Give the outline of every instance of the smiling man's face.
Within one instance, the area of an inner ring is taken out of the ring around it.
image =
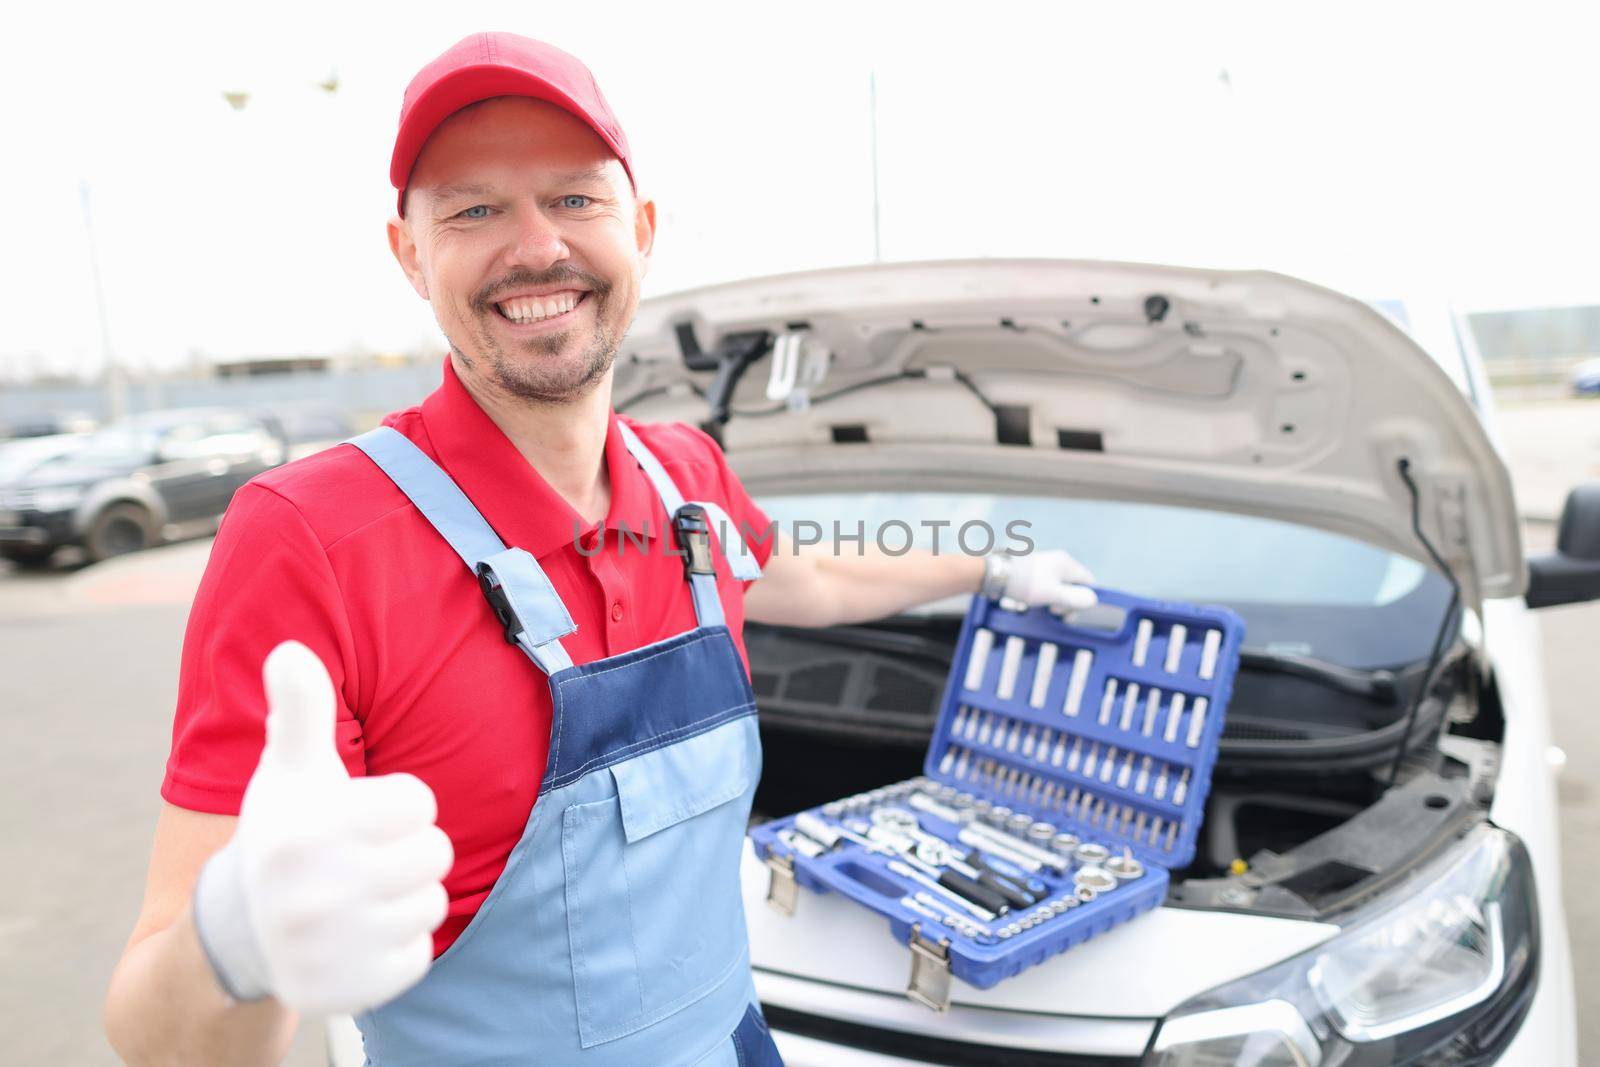
[[[465,385],[490,390],[505,398],[546,403],[568,403],[606,382],[619,344],[633,318],[654,237],[655,204],[636,198],[621,163],[583,121],[554,105],[527,97],[496,97],[460,110],[435,129],[418,158],[408,186],[405,218],[389,221],[390,246],[418,294],[429,300]]]

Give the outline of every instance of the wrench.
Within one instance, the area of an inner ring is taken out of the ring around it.
[[[840,839],[849,840],[872,852],[883,855],[891,854],[892,850],[885,846],[845,828],[829,823],[809,812],[801,812],[794,820],[794,827],[806,836],[818,841],[830,849],[836,846]]]
[[[1039,872],[1044,865],[1024,854],[990,838],[976,833],[969,827],[961,830],[958,835],[960,842],[982,852],[993,854],[1031,874]]]
[[[990,922],[997,918],[996,914],[951,890],[900,860],[892,860],[887,864],[890,871],[902,877],[908,878],[958,906],[983,922]]]
[[[1065,870],[1067,863],[1063,858],[1048,850],[1040,848],[1027,841],[1005,832],[980,824],[974,824],[969,828],[991,842],[999,844],[1013,852],[1022,854],[1041,864],[1047,865],[1058,871]]]

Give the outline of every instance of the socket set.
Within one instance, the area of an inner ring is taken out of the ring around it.
[[[757,826],[750,837],[773,873],[768,902],[793,915],[800,887],[819,892],[837,891],[887,917],[895,936],[913,950],[909,996],[939,1010],[948,1004],[950,975],[984,989],[1162,903],[1170,868],[1186,866],[1193,856],[1244,634],[1243,622],[1230,610],[1150,600],[1099,589],[1100,604],[1065,618],[975,596],[965,619],[922,776]]]

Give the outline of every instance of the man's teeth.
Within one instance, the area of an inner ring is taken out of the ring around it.
[[[562,314],[572,309],[583,295],[576,291],[567,291],[544,297],[523,297],[502,302],[496,305],[504,316],[514,322],[526,324]]]

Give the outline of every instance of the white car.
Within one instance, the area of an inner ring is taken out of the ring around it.
[[[1574,493],[1561,556],[1536,561],[1531,588],[1509,476],[1495,446],[1482,368],[1453,325],[1409,323],[1433,354],[1368,305],[1285,276],[1089,262],[981,260],[836,269],[732,283],[646,300],[619,357],[615,405],[637,417],[708,425],[753,496],[789,531],[797,520],[872,538],[889,524],[951,523],[983,518],[997,528],[1022,519],[1039,547],[1067,547],[1106,586],[1148,596],[1230,606],[1247,621],[1246,644],[1195,861],[1173,874],[1166,904],[983,991],[954,980],[947,1009],[938,1013],[906,997],[912,956],[882,918],[837,895],[802,892],[792,916],[765,906],[773,872],[749,851],[743,872],[757,987],[788,1067],[936,1064],[1361,1067],[1371,1064],[1576,1064],[1574,1006],[1560,876],[1551,748],[1537,638],[1526,604],[1600,596],[1600,493]],[[757,817],[774,817],[918,774],[965,604],[959,599],[878,624],[825,631],[746,627],[766,746]]]
[[[1568,385],[1573,394],[1579,396],[1600,396],[1600,358],[1582,361],[1572,369],[1568,377]]]

